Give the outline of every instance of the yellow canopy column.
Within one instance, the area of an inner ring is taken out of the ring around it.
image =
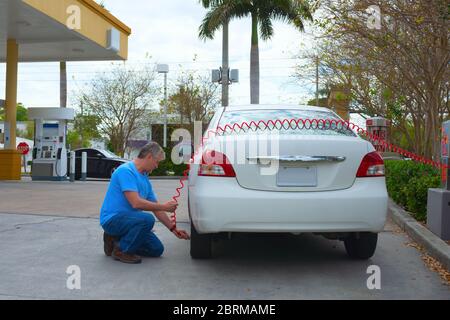
[[[7,39],[6,83],[5,126],[9,132],[5,136],[5,149],[0,151],[0,180],[20,180],[21,176],[21,160],[20,153],[16,151],[16,124],[17,102],[18,63],[19,58],[18,45],[15,39]]]
[[[6,89],[5,126],[7,130],[5,145],[0,151],[0,180],[21,180],[21,157],[16,150],[16,126],[18,62],[98,61],[117,60],[126,60],[128,55],[128,39],[131,33],[130,28],[93,0],[0,0],[0,63],[6,63]]]
[[[16,150],[16,124],[17,102],[17,93],[18,71],[18,45],[15,39],[8,39],[7,44],[7,53],[6,76],[6,110],[5,114],[6,116],[5,123],[9,124],[10,138],[6,141],[5,139],[5,149]]]

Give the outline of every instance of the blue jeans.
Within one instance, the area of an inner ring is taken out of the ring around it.
[[[155,221],[154,215],[143,213],[132,213],[118,214],[109,219],[102,227],[107,234],[120,238],[119,244],[121,251],[130,254],[135,254],[150,257],[160,257],[164,250],[163,244],[152,231]]]

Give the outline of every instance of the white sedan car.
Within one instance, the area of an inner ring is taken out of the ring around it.
[[[283,126],[273,122],[268,125],[257,125],[258,121],[293,119],[316,119],[342,121],[342,119],[329,109],[309,106],[288,106],[249,105],[219,108],[207,129],[218,134],[210,134],[202,149],[197,155],[190,167],[188,187],[189,211],[191,222],[191,257],[196,258],[210,258],[212,253],[211,244],[214,234],[242,232],[310,233],[319,234],[331,239],[344,240],[347,254],[352,258],[367,259],[373,256],[377,245],[378,233],[382,231],[386,221],[388,201],[383,160],[371,143],[363,139],[346,127],[333,125],[305,126]],[[245,123],[250,124],[239,129],[232,125]]]

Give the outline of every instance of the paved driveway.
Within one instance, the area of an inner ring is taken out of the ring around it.
[[[73,183],[67,182],[33,182],[29,179],[25,179],[20,182],[0,182],[0,213],[18,213],[38,215],[50,215],[70,217],[82,217],[97,218],[105,195],[109,184],[108,180],[98,181],[78,182]],[[179,181],[175,180],[153,180],[152,184],[160,202],[169,201],[175,194],[175,190],[179,185]],[[180,205],[177,212],[180,221],[188,221],[186,192],[183,192],[180,201]]]
[[[158,259],[145,259],[141,265],[126,265],[104,256],[102,250],[102,232],[98,224],[97,211],[107,185],[103,182],[78,183],[74,185],[23,182],[19,183],[0,183],[0,223],[0,251],[3,257],[0,262],[0,299],[249,299],[450,299],[450,287],[444,284],[438,274],[430,271],[424,264],[417,250],[407,245],[409,239],[391,223],[387,224],[385,232],[381,233],[378,248],[374,257],[368,261],[356,261],[348,259],[342,243],[310,235],[240,234],[230,240],[220,239],[214,245],[215,259],[203,261],[191,259],[189,255],[189,243],[175,238],[160,224],[156,224],[156,232],[165,245],[166,250],[163,257]],[[381,273],[381,290],[368,290],[367,285],[367,268],[372,265],[380,266]],[[69,275],[65,273],[70,265],[79,266],[81,273],[81,290],[69,290],[66,285]],[[160,197],[168,199],[177,185],[177,181],[155,181],[154,185]],[[182,227],[189,228],[184,204],[179,213]]]

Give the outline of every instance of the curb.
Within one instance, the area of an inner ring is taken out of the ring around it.
[[[436,259],[448,270],[450,270],[450,246],[445,242],[425,227],[418,222],[406,211],[393,202],[392,199],[389,199],[389,208],[388,210],[389,214],[397,225],[404,231],[415,241],[423,247],[427,251],[429,255]]]
[[[185,177],[179,176],[149,176],[150,179],[159,180],[179,180]],[[21,177],[30,177],[31,179],[31,175],[27,174],[21,174]]]
[[[183,178],[184,177],[178,176],[149,176],[150,180],[179,180]]]

